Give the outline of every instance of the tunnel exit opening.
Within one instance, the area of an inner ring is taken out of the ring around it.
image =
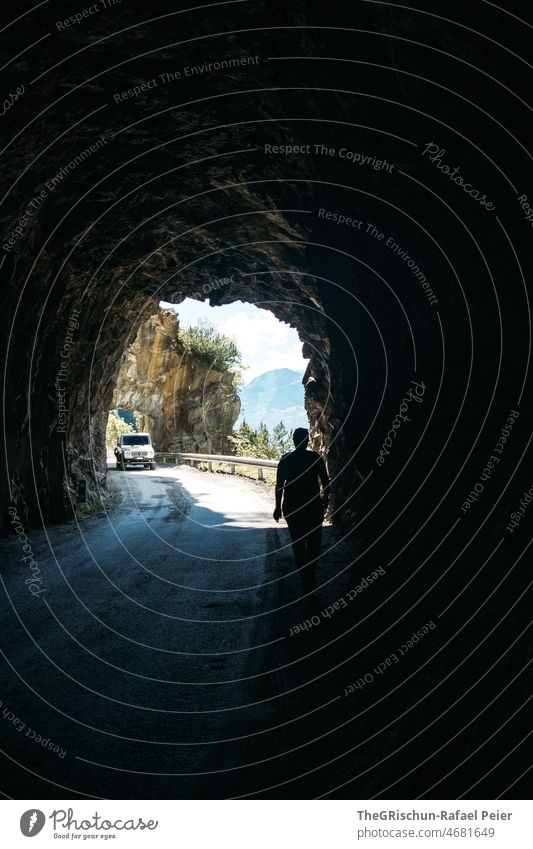
[[[275,461],[292,448],[292,432],[299,427],[309,427],[303,381],[309,362],[302,354],[302,343],[295,328],[277,318],[272,311],[239,299],[219,307],[187,297],[177,305],[163,301],[138,329],[134,340],[123,355],[113,394],[113,407],[107,420],[106,439],[108,464],[121,435],[141,430],[149,433],[159,453],[190,453],[255,457]]]
[[[332,492],[334,501],[336,468],[342,449],[340,432],[332,441],[333,426],[330,357],[333,325],[323,311],[314,277],[302,271],[282,271],[219,275],[219,285],[208,293],[195,289],[192,280],[171,283],[172,277],[158,287],[159,298],[145,299],[118,355],[117,369],[106,409],[138,412],[137,426],[150,433],[158,461],[179,453],[252,457],[276,461],[293,448],[292,433],[297,428],[309,428],[311,448],[327,458],[333,481]],[[107,468],[115,467],[107,443]],[[97,489],[107,482],[97,475]]]
[[[113,408],[109,412],[106,427],[106,448],[108,461],[113,458],[114,452],[121,435],[130,435],[147,432],[151,433],[153,426],[153,420],[150,416],[138,410],[125,408]]]
[[[160,307],[173,309],[177,314],[180,332],[189,343],[211,344],[209,353],[215,367],[225,366],[236,375],[234,382],[240,402],[240,410],[234,425],[237,429],[246,424],[255,431],[266,427],[270,433],[280,426],[289,433],[297,427],[308,427],[309,423],[305,408],[303,380],[310,360],[302,355],[302,343],[295,328],[288,323],[279,320],[270,308],[270,304],[258,305],[239,299],[227,304],[216,306],[189,298],[176,305],[161,303]],[[222,353],[222,364],[214,359],[218,354],[217,345]],[[204,409],[205,418],[208,419],[208,410]]]

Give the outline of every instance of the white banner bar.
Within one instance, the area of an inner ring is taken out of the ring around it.
[[[532,806],[526,801],[309,801],[218,801],[158,800],[97,801],[10,801],[2,802],[0,809],[2,845],[8,847],[28,846],[28,839],[36,837],[35,847],[68,844],[107,846],[203,849],[289,849],[325,849],[331,847],[357,847],[361,849],[447,847],[489,847],[493,849],[530,849],[533,844],[533,823]]]

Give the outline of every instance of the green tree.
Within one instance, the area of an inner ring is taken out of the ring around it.
[[[256,439],[255,437],[257,455],[258,458],[273,459],[271,440],[270,434],[268,428],[265,423],[261,422],[256,432]]]
[[[292,437],[293,431],[288,431],[282,420],[273,428],[271,441],[274,459],[278,459],[293,448],[293,444]]]
[[[256,456],[256,433],[244,420],[240,425],[229,438],[230,443],[236,456]]]
[[[135,429],[121,418],[115,411],[111,411],[109,414],[106,430],[106,447],[112,451],[116,445],[118,437],[122,434],[130,433],[134,433]]]
[[[244,420],[229,438],[231,449],[236,456],[246,456],[267,459],[278,459],[293,448],[292,439],[292,431],[288,432],[282,421],[275,426],[271,435],[266,424],[262,422],[255,431],[252,427]]]
[[[179,331],[178,344],[185,354],[194,354],[205,357],[210,363],[213,368],[219,371],[226,371],[234,369],[242,364],[242,358],[234,339],[219,332],[214,325],[202,318],[196,325]],[[238,373],[235,379],[238,380]]]

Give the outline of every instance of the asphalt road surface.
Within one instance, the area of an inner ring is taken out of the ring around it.
[[[24,541],[14,536],[0,543],[3,588],[0,637],[0,763],[5,773],[4,790],[17,799],[114,798],[122,799],[299,798],[456,798],[459,760],[462,786],[477,798],[478,782],[471,778],[469,756],[494,735],[490,718],[480,707],[452,618],[407,647],[409,635],[434,616],[435,606],[421,609],[427,592],[411,575],[411,568],[397,569],[393,553],[380,564],[368,541],[341,541],[340,532],[325,527],[322,559],[316,571],[317,589],[305,595],[302,576],[294,571],[287,528],[272,521],[273,490],[264,483],[182,467],[162,467],[157,470],[109,471],[120,498],[108,513],[27,535],[38,574],[22,558]],[[506,741],[485,747],[483,798],[493,798],[513,779],[492,768],[500,760],[506,770]],[[493,695],[485,684],[481,708]]]
[[[331,724],[326,712],[340,694],[323,685],[323,671],[313,656],[318,645],[310,633],[291,638],[290,628],[318,611],[320,590],[305,598],[301,576],[293,569],[288,530],[272,520],[273,490],[267,485],[233,476],[204,473],[190,467],[161,467],[155,471],[110,469],[111,480],[122,498],[109,513],[29,535],[32,552],[40,571],[39,596],[29,592],[18,539],[12,538],[2,545],[10,565],[3,576],[7,592],[2,645],[5,654],[2,733],[15,797],[53,798],[75,795],[109,798],[223,798],[248,795],[285,797],[318,795],[324,780],[315,770],[325,758],[319,738]]]

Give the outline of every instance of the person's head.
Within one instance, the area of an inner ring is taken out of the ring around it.
[[[293,441],[296,449],[306,450],[309,440],[309,431],[305,428],[296,428],[293,433]]]

